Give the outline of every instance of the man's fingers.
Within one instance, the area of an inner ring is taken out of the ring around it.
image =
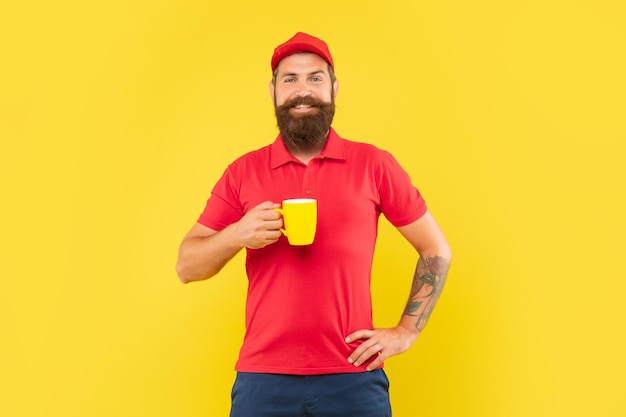
[[[271,201],[265,201],[254,207],[253,211],[254,209],[263,210],[272,210],[276,208],[280,207],[280,204],[275,203]]]
[[[280,213],[276,210],[280,205],[270,201],[266,201],[261,203],[248,212],[244,217],[250,222],[259,222],[259,221],[264,223],[269,221],[276,222],[269,226],[266,223],[261,226],[262,229],[270,229],[270,228],[277,229],[282,226],[282,221]]]
[[[282,224],[281,215],[276,209],[281,205],[268,201],[267,201],[260,204],[253,209],[254,210],[258,211],[259,218],[262,220],[269,221],[278,220],[281,224],[275,228],[279,228]]]
[[[348,363],[352,363],[356,366],[359,366],[364,363],[372,357],[379,354],[382,348],[378,343],[374,342],[371,343],[365,342],[359,346],[348,359]]]
[[[283,221],[280,219],[265,219],[260,225],[259,230],[268,231],[278,231],[283,225]]]
[[[347,336],[345,340],[348,344],[356,340],[363,339],[368,339],[372,337],[375,331],[366,329],[362,329],[357,331],[356,331]]]
[[[262,248],[277,241],[281,235],[280,228],[283,227],[283,221],[279,212],[276,209],[281,205],[268,201],[264,201],[251,210],[238,222],[240,231],[242,236],[243,246],[252,249],[257,249]]]
[[[375,334],[374,330],[362,329],[352,333],[345,338],[346,342],[350,343],[357,340],[361,340],[365,339],[365,341],[358,346],[353,352],[348,359],[349,363],[359,366],[365,362],[373,356],[378,354],[382,348],[377,341],[372,339]]]
[[[379,367],[383,363],[386,358],[385,359],[381,353],[376,359],[367,366],[366,370],[369,371],[373,370]]]

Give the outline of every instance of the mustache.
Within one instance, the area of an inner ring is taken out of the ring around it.
[[[310,96],[305,96],[303,97],[295,97],[292,99],[287,101],[278,107],[282,109],[288,109],[303,105],[314,107],[318,107],[323,108],[331,105],[331,103],[328,103]]]

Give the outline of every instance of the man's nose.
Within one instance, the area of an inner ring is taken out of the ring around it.
[[[301,84],[296,92],[296,95],[300,97],[303,97],[311,95],[311,92],[309,88],[306,84]]]

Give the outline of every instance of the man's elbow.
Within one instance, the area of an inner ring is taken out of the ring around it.
[[[199,274],[191,268],[183,263],[178,262],[175,267],[177,275],[179,279],[183,284],[187,284],[191,282],[199,281],[204,280],[210,278],[213,274]]]
[[[418,251],[420,257],[433,257],[435,256],[440,257],[446,260],[449,265],[452,258],[452,249],[446,241],[442,241],[434,244],[429,247],[425,248],[421,251]]]
[[[450,246],[447,242],[444,242],[444,243],[440,249],[440,251],[442,254],[442,256],[446,257],[448,260],[449,262],[452,258],[452,250]]]
[[[186,284],[193,281],[193,280],[185,267],[179,262],[178,264],[177,262],[175,269],[178,277],[181,282],[181,283]]]
[[[432,256],[440,256],[446,259],[450,259],[452,256],[452,250],[446,238],[442,234],[438,239],[434,239],[428,242],[421,247],[416,248],[421,255]]]

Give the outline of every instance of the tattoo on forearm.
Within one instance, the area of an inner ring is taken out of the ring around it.
[[[420,258],[417,265],[414,276],[410,296],[404,314],[410,316],[419,318],[414,326],[421,331],[424,327],[442,291],[449,265],[449,261],[440,256],[430,256],[425,258]]]

